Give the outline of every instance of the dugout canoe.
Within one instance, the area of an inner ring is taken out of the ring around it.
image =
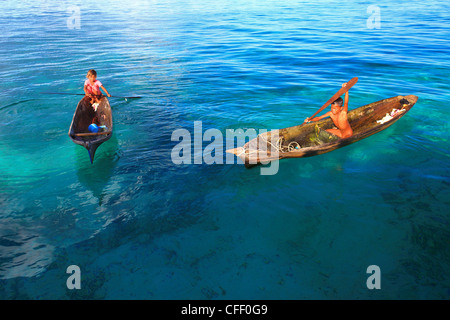
[[[234,154],[242,160],[247,168],[279,159],[308,157],[326,153],[364,139],[389,127],[406,114],[414,105],[417,101],[418,97],[414,95],[409,95],[405,96],[398,96],[378,101],[349,111],[348,119],[353,131],[352,137],[342,139],[325,131],[327,129],[335,128],[331,118],[326,118],[316,122],[312,122],[287,128],[275,130],[260,134],[256,138],[251,140],[242,147],[227,150],[226,152]]]
[[[93,163],[97,148],[104,142],[111,138],[112,134],[113,126],[112,111],[108,100],[104,95],[100,100],[97,111],[94,110],[88,97],[83,97],[79,102],[76,109],[68,132],[69,136],[73,142],[86,148],[88,151],[91,163]],[[91,123],[95,123],[99,126],[107,126],[104,130],[97,133],[93,133],[89,132],[88,128]]]

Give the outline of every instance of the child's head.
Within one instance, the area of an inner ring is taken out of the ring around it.
[[[334,101],[331,105],[331,110],[333,114],[336,114],[340,111],[343,104],[343,99],[340,97]]]
[[[97,74],[95,70],[94,69],[90,69],[88,72],[86,77],[91,80],[95,80],[97,76]]]

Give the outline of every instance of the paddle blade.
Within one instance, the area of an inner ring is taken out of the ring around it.
[[[329,105],[342,95],[349,91],[350,88],[354,86],[357,82],[358,81],[358,77],[355,77],[349,81],[345,87],[343,87],[330,98],[319,110],[310,117],[309,116],[310,119],[314,117],[323,110]]]
[[[139,99],[143,97],[140,96],[131,96],[127,97],[119,96],[112,96],[110,97],[117,98],[132,99]]]

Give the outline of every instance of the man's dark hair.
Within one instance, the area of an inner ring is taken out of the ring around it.
[[[338,106],[342,106],[343,104],[343,100],[340,96],[339,98],[335,100],[332,104],[333,106],[333,104],[337,104]]]

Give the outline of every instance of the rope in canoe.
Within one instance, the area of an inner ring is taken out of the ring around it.
[[[291,152],[295,150],[299,149],[302,147],[295,141],[291,141],[287,146],[283,145],[284,139],[283,137],[278,138],[276,143],[275,145],[270,141],[268,141],[262,134],[258,137],[268,144],[270,144],[273,148],[279,152],[283,153],[286,152]],[[236,155],[239,156],[241,155],[247,151],[249,156],[252,154],[260,152],[259,151],[259,149],[255,149],[251,150],[252,149],[246,149],[245,147],[241,147],[243,151]]]

